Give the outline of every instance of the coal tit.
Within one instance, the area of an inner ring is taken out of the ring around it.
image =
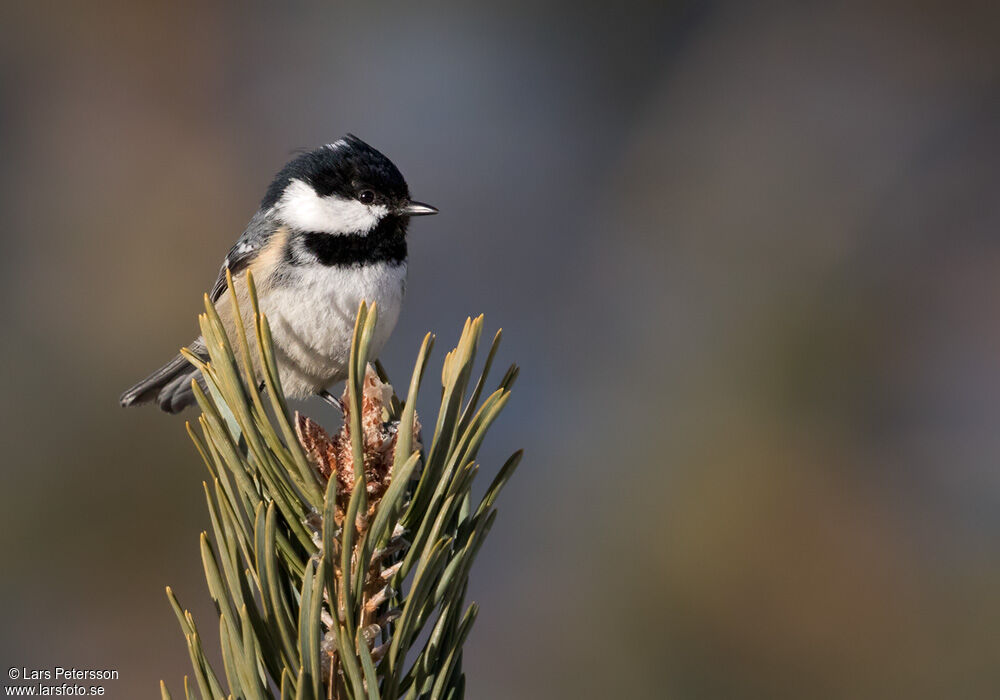
[[[411,200],[405,179],[386,156],[351,134],[335,142],[299,156],[287,163],[270,184],[257,212],[226,257],[209,296],[234,342],[237,322],[226,294],[226,270],[231,273],[246,328],[253,328],[244,272],[252,271],[261,311],[269,320],[283,391],[293,399],[318,394],[330,399],[325,387],[346,378],[355,317],[361,300],[377,304],[378,318],[371,346],[372,356],[377,356],[396,324],[405,292],[407,263],[407,227],[411,217],[438,213],[435,207]],[[120,398],[123,407],[155,401],[162,410],[175,414],[194,402],[192,379],[205,386],[199,371],[180,355],[128,390]],[[199,337],[187,347],[194,353],[208,359],[204,341]]]

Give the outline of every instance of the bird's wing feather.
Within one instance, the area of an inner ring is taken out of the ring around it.
[[[222,264],[219,274],[210,294],[210,298],[213,302],[217,301],[226,288],[226,274],[227,268],[234,277],[239,273],[247,269],[251,263],[266,245],[275,232],[275,224],[270,210],[266,211],[258,211],[251,220],[246,229],[230,250]]]

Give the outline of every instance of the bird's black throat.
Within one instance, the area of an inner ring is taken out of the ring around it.
[[[320,232],[306,232],[301,234],[304,248],[313,254],[318,262],[325,266],[349,267],[384,262],[395,265],[405,262],[407,255],[406,233],[407,219],[403,217],[387,216],[379,222],[375,229],[366,234],[353,233],[349,234],[332,234]]]

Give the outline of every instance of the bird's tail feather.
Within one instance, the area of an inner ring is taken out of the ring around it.
[[[161,409],[169,413],[177,413],[195,401],[191,385],[191,380],[197,380],[204,388],[204,381],[199,370],[192,366],[186,358],[179,354],[172,360],[152,374],[124,392],[120,399],[121,406],[126,407],[155,401]],[[191,351],[202,357],[205,351],[200,339],[190,346]]]

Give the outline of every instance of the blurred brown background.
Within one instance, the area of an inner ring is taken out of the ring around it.
[[[438,331],[437,367],[466,315],[482,312],[508,335],[500,359],[524,365],[515,396],[481,456],[489,472],[518,445],[528,452],[472,579],[482,612],[466,652],[471,697],[970,698],[1000,697],[1000,23],[996,3],[667,3],[513,2],[471,7],[467,3],[57,3],[8,1],[0,5],[0,126],[2,438],[1,665],[117,667],[110,698],[155,697],[160,677],[177,690],[189,666],[183,640],[161,589],[171,583],[214,645],[214,621],[200,569],[196,534],[208,525],[200,485],[204,472],[176,417],[117,407],[118,393],[193,337],[200,298],[274,173],[296,148],[326,143],[351,130],[386,152],[405,172],[415,196],[440,206],[442,215],[413,225],[408,306],[383,358],[393,377],[406,376],[423,331]],[[327,409],[310,401],[306,410],[331,422]]]

